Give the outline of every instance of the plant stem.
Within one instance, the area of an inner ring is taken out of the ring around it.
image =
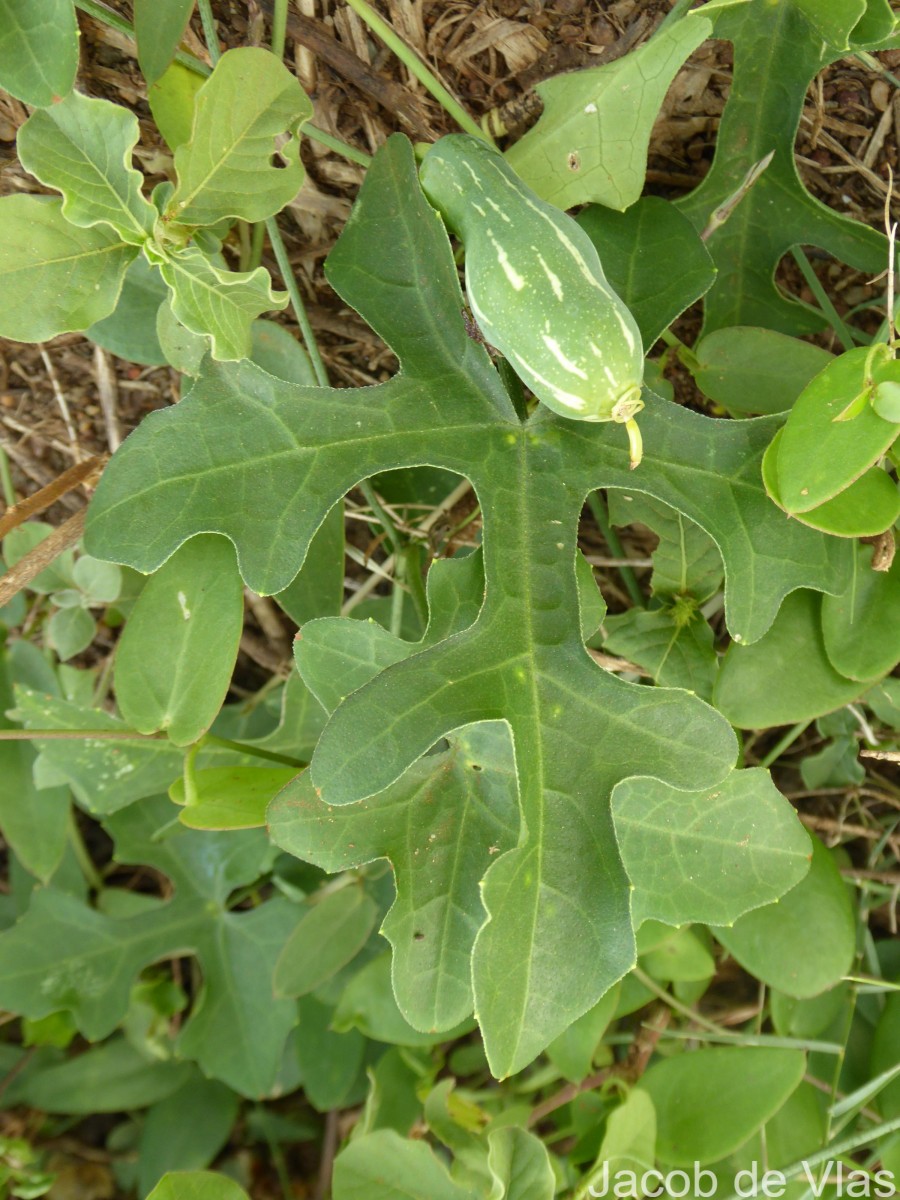
[[[619,537],[609,521],[606,505],[597,492],[591,492],[588,497],[588,504],[600,531],[615,558],[622,559],[627,557]],[[646,608],[646,601],[641,591],[631,567],[626,565],[620,565],[617,569],[624,585],[636,607]]]
[[[265,223],[271,245],[286,288],[289,294],[292,308],[301,330],[305,346],[311,360],[318,384],[322,387],[328,387],[327,373],[308,318],[303,300],[280,233],[275,218],[269,218]]]
[[[135,731],[102,729],[94,730],[47,730],[5,729],[0,731],[0,741],[90,740],[131,741],[145,742],[152,740],[166,742],[166,738],[160,734],[141,734]],[[301,770],[309,766],[306,762],[292,757],[265,750],[254,745],[207,734],[202,739],[202,745],[212,745],[250,756],[280,763]]]
[[[631,971],[635,978],[645,987],[652,992],[664,1003],[682,1016],[712,1033],[717,1034],[721,1032],[720,1027],[681,1002],[675,997],[657,984],[653,979],[637,966]]]
[[[202,740],[202,745],[212,745],[269,761],[275,762],[301,770],[306,769],[308,763],[290,756],[284,755],[257,747],[250,744],[219,737],[211,734],[206,734]]]
[[[221,52],[215,19],[212,11],[211,0],[196,0],[201,19],[205,41],[214,68],[221,56]]]
[[[788,747],[792,745],[811,724],[811,719],[792,726],[766,755],[761,759],[757,765],[762,768],[768,768],[775,762]]]
[[[830,298],[824,290],[805,253],[799,245],[792,249],[792,255],[824,314],[828,319],[834,332],[845,351],[853,349],[857,344],[850,329],[838,314]]]
[[[2,486],[2,490],[5,503],[8,509],[14,507],[17,501],[10,470],[9,461],[4,448],[0,444],[0,486]]]
[[[246,269],[251,271],[260,266],[266,233],[265,222],[258,222],[252,226],[252,231]]]
[[[288,10],[288,0],[274,0],[274,9],[272,21],[271,48],[272,52],[280,61],[283,57],[285,49],[286,29]]]
[[[98,892],[103,888],[103,880],[96,868],[84,843],[74,810],[69,813],[69,839],[77,862],[90,888]]]
[[[302,130],[309,138],[322,144],[349,160],[365,168],[371,164],[372,160],[371,156],[326,132],[307,122],[303,124]]]
[[[392,27],[377,14],[365,0],[346,0],[349,5],[365,23],[391,50],[457,123],[473,136],[492,144],[492,139],[465,110],[456,99],[417,55],[397,34]]]

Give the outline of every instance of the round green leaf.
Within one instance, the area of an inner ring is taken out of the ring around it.
[[[890,528],[900,515],[900,493],[890,476],[878,466],[871,468],[832,499],[803,513],[789,513],[793,518],[810,527],[835,536],[854,538],[876,536]],[[779,430],[766,452],[762,464],[763,481],[770,498],[784,510],[777,472],[778,453],[784,430]]]
[[[116,698],[125,721],[142,734],[166,730],[173,743],[184,746],[197,740],[211,725],[227,693],[241,632],[243,617],[242,585],[232,544],[216,535],[202,535],[186,542],[148,582],[134,606],[118,645],[114,675]]]
[[[836,671],[827,655],[821,629],[821,595],[804,589],[791,593],[785,600],[769,631],[758,641],[748,646],[732,643],[722,662],[713,695],[715,705],[735,726],[746,729],[756,729],[808,720],[832,711],[857,698],[869,684],[847,678]]]
[[[873,391],[871,401],[873,409],[882,419],[895,423],[900,423],[900,382],[887,380],[878,384]]]
[[[866,392],[869,346],[843,353],[818,374],[799,396],[785,426],[777,457],[777,477],[783,506],[791,513],[807,512],[837,495],[862,475],[889,447],[897,435],[896,426],[880,417],[869,404],[864,404],[858,415],[846,420],[837,420],[855,399]]]
[[[900,623],[896,618],[900,605],[900,560],[895,560],[889,571],[876,571],[871,566],[873,551],[872,546],[859,546],[856,550],[853,580],[847,591],[839,596],[824,596],[822,603],[822,627],[825,649],[832,664],[842,675],[861,680],[871,680],[891,671],[900,659]]]
[[[811,380],[830,363],[834,356],[819,347],[773,330],[744,325],[715,330],[703,338],[695,348],[698,366],[694,371],[695,381],[706,396],[733,412],[744,414],[774,414],[788,410]]]
[[[801,1081],[805,1070],[805,1054],[795,1050],[725,1046],[702,1049],[662,1060],[648,1070],[638,1086],[652,1099],[657,1114],[657,1158],[662,1164],[686,1167],[715,1161],[734,1151],[779,1110]]]
[[[365,943],[375,923],[378,909],[366,892],[359,886],[348,886],[324,896],[306,912],[283,948],[275,967],[274,984],[276,995],[293,997],[306,994],[318,987],[354,958]]]
[[[804,998],[815,996],[838,983],[851,968],[855,951],[855,929],[854,914],[846,887],[830,854],[816,839],[812,839],[813,855],[809,872],[801,882],[776,903],[746,914],[730,928],[719,927],[713,930],[717,938],[743,967],[760,980],[790,996]]]
[[[180,823],[192,829],[221,830],[261,827],[265,825],[266,808],[276,793],[297,775],[297,768],[235,766],[199,769],[195,773],[197,799],[179,814]],[[184,779],[180,776],[169,789],[170,798],[179,805],[186,805]]]

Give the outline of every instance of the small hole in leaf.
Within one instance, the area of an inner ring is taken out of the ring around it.
[[[414,941],[421,941],[425,939],[425,934],[420,931],[416,931],[413,935]]]
[[[575,151],[569,153],[567,160],[567,165],[570,171],[579,171],[581,167],[581,158],[579,153]]]
[[[270,166],[277,169],[286,169],[287,165],[279,154],[275,153],[270,158]]]
[[[483,769],[481,765],[473,763],[472,765],[471,763],[471,768],[475,771],[479,771],[479,772]]]

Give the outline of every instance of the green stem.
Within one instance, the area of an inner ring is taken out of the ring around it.
[[[694,351],[678,338],[670,329],[665,329],[660,333],[660,338],[669,347],[675,350],[679,361],[693,374],[700,370],[700,363]]]
[[[272,23],[271,46],[272,53],[280,60],[283,58],[285,49],[287,16],[288,16],[288,0],[275,0]]]
[[[799,245],[792,249],[792,255],[824,314],[828,319],[835,334],[841,343],[845,351],[854,349],[857,344],[849,328],[837,312],[831,300],[820,283],[804,251]]]
[[[259,267],[261,263],[266,231],[265,222],[259,222],[253,225],[246,270],[251,271]]]
[[[289,294],[292,308],[301,330],[305,346],[311,360],[318,384],[322,387],[328,387],[327,373],[307,315],[305,307],[280,231],[274,218],[269,218],[265,223],[271,245],[286,288]]]
[[[11,475],[9,461],[4,448],[0,444],[0,486],[2,486],[2,490],[5,503],[8,508],[12,508],[16,503],[16,496]]]
[[[201,19],[205,40],[210,57],[214,67],[218,62],[221,56],[221,52],[215,19],[212,10],[210,0],[196,0]]]
[[[302,131],[312,140],[316,141],[348,159],[367,169],[373,160],[371,156],[326,132],[307,122],[303,124]]]
[[[631,972],[637,980],[660,1000],[682,1016],[712,1033],[717,1034],[721,1032],[720,1027],[681,1002],[675,997],[657,984],[655,980],[638,967],[634,967]]]
[[[138,741],[166,741],[165,736],[158,734],[144,735],[132,730],[46,730],[6,729],[0,731],[0,741],[93,740]],[[202,745],[214,745],[246,755],[276,762],[304,770],[309,763],[295,758],[262,749],[251,744],[223,738],[207,733],[202,740]]]
[[[456,99],[414,52],[396,33],[393,28],[378,15],[365,0],[346,0],[349,5],[365,23],[392,51],[456,122],[470,134],[493,145],[492,139],[465,110]]]
[[[588,504],[600,531],[615,558],[622,559],[627,557],[621,541],[609,521],[606,506],[597,492],[591,492],[588,497]],[[642,593],[632,569],[626,565],[620,565],[617,569],[629,595],[636,607],[646,608],[646,600]]]
[[[96,868],[86,847],[77,824],[77,819],[74,811],[70,811],[69,820],[69,839],[77,862],[90,888],[98,892],[103,888],[103,880]]]
[[[808,727],[811,723],[811,719],[792,726],[766,755],[761,759],[757,765],[762,768],[768,768],[780,757],[782,753],[794,743]]]
[[[280,754],[257,747],[250,744],[219,737],[211,734],[206,734],[202,740],[202,745],[213,745],[240,753],[304,770],[309,763],[290,756]]]
[[[196,756],[200,746],[200,741],[190,746],[184,755],[183,770],[185,806],[194,806],[199,802],[199,798],[194,767]]]

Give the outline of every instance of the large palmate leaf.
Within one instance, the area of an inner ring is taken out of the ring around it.
[[[51,338],[60,333],[84,329],[107,316],[115,307],[127,266],[137,251],[106,225],[83,229],[72,225],[62,215],[62,200],[21,194],[0,199],[0,280],[4,301],[0,315],[0,336],[23,341],[38,341]]]
[[[312,115],[312,106],[294,75],[276,58],[262,48],[246,47],[228,51],[220,60],[210,78],[196,94],[192,139],[175,151],[178,184],[163,218],[189,226],[213,225],[224,217],[238,217],[250,221],[261,221],[282,209],[301,188],[304,173],[299,154],[298,130],[301,123]],[[276,136],[286,132],[294,136],[277,150],[283,163],[277,167],[272,161]]]
[[[508,161],[529,186],[543,198],[564,209],[591,201],[622,211],[638,200],[643,188],[650,132],[669,86],[688,55],[712,33],[712,22],[704,16],[694,13],[667,23],[647,44],[605,66],[557,75],[535,86],[545,108],[537,124],[506,152]]]
[[[137,117],[124,107],[73,91],[67,98],[48,109],[35,111],[20,130],[17,141],[18,153],[23,166],[43,183],[63,193],[62,215],[74,225],[84,227],[107,223],[128,243],[140,245],[152,232],[157,210],[141,195],[142,175],[131,164],[131,155],[140,135]]]
[[[64,96],[73,86],[78,64],[78,29],[72,0],[0,0],[0,87],[32,106],[47,106]]]
[[[719,273],[706,299],[706,330],[735,325],[760,325],[794,335],[820,330],[825,321],[817,312],[784,298],[772,280],[780,258],[794,245],[814,244],[861,270],[876,274],[887,265],[887,242],[879,233],[826,207],[807,192],[797,173],[793,148],[808,84],[815,74],[844,52],[811,26],[804,10],[819,6],[816,0],[750,0],[718,15],[714,35],[734,42],[734,80],[718,133],[715,158],[708,176],[678,206],[702,230],[716,211],[737,195],[751,169],[773,152],[771,163],[707,241]]]
[[[514,765],[505,728],[495,721],[452,735],[447,751],[426,756],[376,798],[336,809],[317,795],[307,773],[286,789],[269,808],[269,830],[277,845],[334,873],[385,856],[393,863],[398,895],[381,929],[394,948],[392,968],[395,994],[402,1013],[414,1027],[425,1031],[449,1029],[471,1014],[473,1003],[470,960],[476,936],[486,917],[478,885],[496,855],[515,846],[518,829]],[[384,669],[418,650],[375,624],[334,617],[307,623],[294,647],[302,677],[329,712]],[[484,592],[479,555],[468,559],[435,563],[428,580],[430,623],[423,646],[473,624]]]
[[[37,891],[25,916],[0,938],[0,1006],[37,1018],[62,1010],[71,1011],[82,1033],[92,1041],[105,1037],[116,1027],[128,1008],[130,990],[141,968],[160,959],[189,952],[198,956],[203,971],[204,993],[177,1040],[181,1055],[196,1060],[207,1074],[250,1096],[264,1095],[275,1081],[285,1039],[297,1016],[290,1001],[275,1000],[272,980],[275,958],[297,919],[294,906],[284,899],[274,899],[248,912],[228,912],[226,901],[235,888],[257,880],[268,852],[266,837],[258,832],[221,834],[195,833],[176,826],[160,836],[162,827],[171,825],[171,805],[163,798],[130,807],[107,821],[121,862],[148,864],[163,872],[175,886],[175,898],[125,919],[105,916],[72,895],[48,887]]]
[[[512,730],[519,784],[520,843],[495,858],[481,885],[489,920],[477,937],[473,964],[476,1005],[494,1070],[503,1075],[524,1065],[632,965],[634,954],[627,886],[611,824],[608,796],[617,782],[640,771],[684,789],[711,787],[727,773],[736,751],[731,730],[709,707],[685,693],[630,685],[596,667],[581,642],[575,539],[582,500],[597,485],[647,491],[685,514],[711,534],[726,564],[726,609],[733,636],[751,642],[765,631],[787,591],[802,586],[841,589],[847,573],[846,547],[782,519],[761,488],[758,463],[777,421],[716,422],[650,397],[641,419],[646,449],[642,468],[632,473],[622,430],[561,419],[543,409],[521,422],[483,348],[467,337],[453,252],[439,219],[417,190],[410,144],[397,136],[380,152],[366,178],[360,201],[328,264],[331,282],[398,354],[403,370],[390,381],[359,393],[289,385],[248,364],[205,366],[191,395],[174,409],[150,415],[107,469],[94,499],[86,537],[91,553],[151,569],[200,530],[222,532],[236,543],[243,579],[257,592],[277,592],[294,577],[323,514],[364,475],[425,462],[471,478],[484,518],[485,599],[474,624],[388,667],[338,706],[318,744],[310,777],[325,804],[353,804],[385,790],[441,738],[471,722],[504,720]]]

